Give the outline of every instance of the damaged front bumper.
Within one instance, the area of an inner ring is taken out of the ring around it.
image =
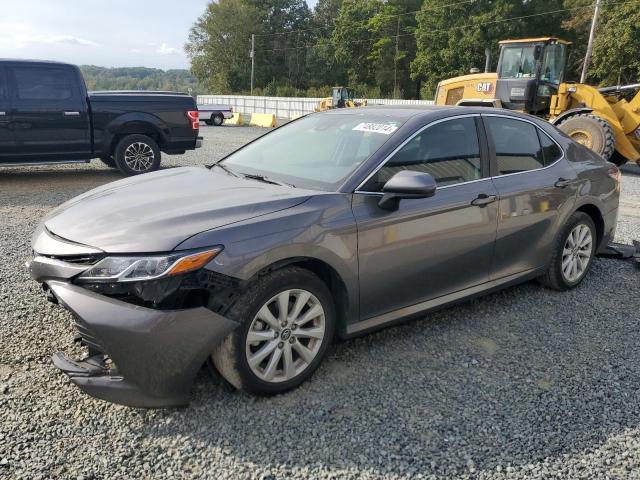
[[[183,309],[158,309],[134,304],[96,292],[72,283],[72,279],[88,267],[38,254],[27,266],[32,277],[43,285],[52,300],[61,304],[73,314],[81,342],[89,348],[89,357],[74,361],[61,352],[53,355],[53,363],[69,377],[71,381],[91,396],[112,402],[135,407],[154,408],[181,406],[189,403],[192,384],[198,371],[218,344],[236,327],[237,323],[203,306]]]

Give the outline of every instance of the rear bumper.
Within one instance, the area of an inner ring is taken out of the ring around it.
[[[115,369],[99,364],[100,354],[81,361],[70,360],[63,354],[56,354],[53,359],[55,365],[67,375],[71,381],[91,396],[112,402],[135,407],[154,408],[181,406],[189,403],[191,387],[197,372],[217,345],[236,327],[236,323],[203,307],[181,310],[157,310],[133,305],[92,292],[78,286],[58,281],[48,281],[47,285],[57,300],[73,314],[82,340],[95,352],[102,352],[113,362]]]

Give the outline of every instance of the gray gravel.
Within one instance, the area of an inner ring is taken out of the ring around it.
[[[119,178],[118,174],[95,162],[85,166],[0,169],[0,468],[0,478],[188,478],[462,478],[640,478],[640,344],[638,283],[640,274],[630,263],[599,259],[583,285],[573,292],[556,293],[530,283],[432,314],[426,318],[334,346],[314,378],[295,392],[266,400],[226,391],[203,372],[197,379],[191,406],[182,410],[144,411],[113,405],[85,396],[50,364],[50,355],[59,349],[73,352],[71,317],[62,309],[46,302],[37,285],[29,280],[23,265],[29,254],[29,238],[40,217],[55,205],[94,186]],[[206,148],[178,157],[165,157],[165,166],[206,164],[265,131],[246,127],[203,127]],[[620,241],[640,240],[640,236],[640,177],[626,172],[623,181],[623,207],[617,236]]]

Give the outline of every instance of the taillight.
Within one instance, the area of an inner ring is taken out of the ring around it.
[[[608,176],[613,179],[616,183],[616,189],[619,193],[620,191],[621,176],[621,172],[620,170],[617,166],[613,165],[609,168],[608,172]]]
[[[199,112],[197,111],[186,111],[186,116],[190,119],[191,123],[191,127],[194,131],[199,129]]]

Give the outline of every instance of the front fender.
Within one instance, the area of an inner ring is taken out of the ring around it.
[[[178,245],[177,250],[198,248],[213,245],[223,245],[224,249],[206,268],[243,281],[251,280],[258,273],[271,266],[281,264],[291,259],[312,259],[325,263],[339,275],[347,290],[349,301],[347,321],[357,320],[359,293],[357,275],[358,270],[357,255],[357,230],[351,207],[351,194],[328,193],[316,195],[303,204],[284,210],[200,233]]]

